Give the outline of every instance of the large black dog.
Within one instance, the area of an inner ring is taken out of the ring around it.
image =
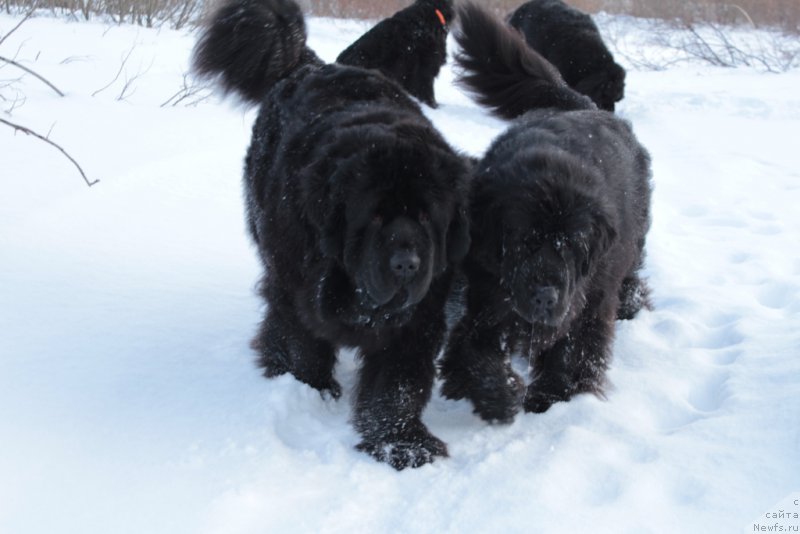
[[[415,3],[379,23],[341,53],[336,61],[343,64],[377,69],[387,76],[397,81],[412,95],[432,107],[436,107],[434,92],[434,81],[446,59],[446,42],[449,24],[453,16],[452,0],[417,0]]]
[[[583,391],[603,395],[616,315],[632,317],[646,303],[647,289],[638,273],[642,265],[645,236],[649,228],[650,162],[647,152],[636,140],[628,123],[573,92],[544,59],[526,45],[520,36],[501,22],[472,4],[459,10],[461,29],[455,36],[462,49],[456,59],[465,72],[460,81],[503,117],[512,118],[516,110],[531,109],[495,140],[479,164],[471,193],[472,247],[464,266],[468,279],[466,313],[452,333],[441,367],[444,394],[450,398],[469,398],[480,416],[489,421],[510,421],[522,406],[526,411],[540,412]],[[533,365],[532,382],[527,388],[508,362],[515,351],[529,357]],[[556,108],[537,110],[543,102],[548,102]],[[539,95],[530,88],[550,87]],[[583,101],[583,109],[572,109]]]
[[[614,112],[616,103],[624,98],[625,70],[615,62],[611,53],[604,43],[597,27],[591,17],[559,0],[533,0],[522,5],[510,16],[509,23],[523,33],[528,44],[559,69],[565,81],[575,90],[590,97],[602,109]]]
[[[248,226],[267,272],[261,288],[269,309],[253,344],[267,378],[286,373],[336,398],[341,390],[333,375],[337,347],[358,347],[361,358],[353,421],[362,438],[358,448],[398,469],[422,465],[447,454],[446,445],[429,432],[419,417],[431,394],[435,371],[434,360],[445,335],[444,307],[452,276],[452,264],[464,257],[470,245],[466,211],[469,164],[450,147],[400,86],[375,71],[324,63],[307,47],[303,15],[293,0],[228,0],[216,11],[195,47],[194,68],[199,74],[216,78],[222,87],[261,105],[246,160],[244,178]]]

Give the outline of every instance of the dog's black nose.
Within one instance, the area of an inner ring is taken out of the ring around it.
[[[551,318],[558,300],[558,293],[557,288],[550,286],[536,288],[533,293],[533,297],[532,308],[534,317],[540,320],[547,320]]]
[[[392,271],[398,278],[406,280],[411,278],[416,275],[419,269],[421,261],[420,257],[413,249],[403,248],[395,251],[392,255],[390,261],[390,267]]]

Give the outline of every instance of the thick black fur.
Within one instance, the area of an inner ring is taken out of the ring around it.
[[[537,51],[557,68],[567,83],[575,90],[590,97],[602,109],[614,112],[616,103],[624,98],[625,70],[615,62],[611,53],[603,41],[596,25],[590,16],[560,0],[532,0],[519,7],[509,18],[509,23],[523,34],[529,46]]]
[[[502,117],[514,118],[532,109],[553,108],[564,110],[580,110],[594,107],[591,100],[569,88],[556,68],[537,54],[531,53],[520,34],[510,30],[501,22],[485,16],[470,5],[459,11],[459,48],[455,55],[456,63],[461,71],[459,77],[461,85],[471,92],[478,103],[489,108]],[[484,36],[478,35],[485,30],[492,32]],[[463,13],[465,20],[460,18]]]
[[[647,288],[639,277],[646,234],[649,228],[650,160],[647,151],[637,142],[628,123],[588,102],[584,110],[565,108],[535,109],[540,100],[512,84],[548,84],[546,78],[527,79],[533,70],[545,71],[542,58],[500,21],[473,5],[467,5],[458,13],[462,26],[455,36],[462,48],[461,64],[466,70],[462,83],[483,94],[483,101],[496,102],[499,96],[518,99],[494,106],[501,111],[531,109],[495,140],[479,164],[471,193],[472,247],[464,266],[468,281],[465,315],[452,332],[441,366],[444,396],[471,400],[477,414],[489,421],[509,422],[522,406],[528,412],[540,412],[583,391],[603,395],[617,313],[631,317],[647,303]],[[509,359],[515,351],[530,358],[533,367],[530,386],[510,368]],[[520,65],[527,75],[493,80],[495,70],[477,71],[475,65]],[[507,56],[472,57],[470,51],[504,52]]]
[[[446,42],[449,25],[453,17],[452,0],[417,0],[414,4],[381,21],[341,53],[336,61],[342,64],[377,69],[387,76],[397,81],[412,95],[432,107],[437,107],[434,92],[434,81],[446,59]],[[445,20],[444,25],[435,11],[438,10]]]
[[[362,359],[352,421],[362,438],[358,448],[398,469],[422,465],[448,453],[445,444],[429,432],[419,418],[431,394],[435,371],[433,359],[442,346],[445,332],[444,308],[452,277],[452,265],[464,257],[470,244],[466,211],[469,164],[446,143],[414,102],[395,82],[374,71],[321,62],[306,45],[303,17],[296,3],[288,0],[229,0],[220,7],[200,36],[193,63],[197,73],[218,78],[223,87],[261,105],[245,164],[244,181],[248,227],[266,270],[261,292],[269,307],[253,344],[267,378],[286,373],[335,398],[342,392],[333,375],[337,347],[358,347]]]

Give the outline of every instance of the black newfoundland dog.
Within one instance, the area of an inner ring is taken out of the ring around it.
[[[453,330],[441,367],[445,397],[470,399],[481,418],[494,422],[509,422],[522,406],[528,412],[544,412],[554,403],[584,392],[603,394],[616,315],[631,317],[646,304],[647,289],[638,273],[642,265],[644,241],[649,226],[650,162],[648,154],[635,138],[628,123],[609,112],[599,110],[585,97],[575,94],[541,56],[527,46],[517,33],[473,4],[460,9],[461,30],[455,36],[462,49],[456,59],[464,71],[460,81],[503,117],[512,118],[516,110],[531,109],[495,140],[479,164],[471,197],[472,247],[464,266],[468,281],[465,315]],[[510,366],[511,353],[521,353],[532,361],[532,381],[528,388]],[[536,110],[544,101],[557,107]],[[583,101],[583,109],[573,109]]]
[[[509,23],[523,34],[529,46],[558,68],[566,83],[577,91],[590,97],[600,108],[610,111],[615,111],[615,103],[623,99],[624,95],[625,70],[615,62],[611,53],[604,43],[597,27],[590,16],[568,5],[560,0],[533,0],[522,5],[510,16]]]
[[[387,76],[397,81],[412,95],[432,107],[436,107],[434,92],[434,81],[446,59],[446,42],[449,24],[453,16],[452,0],[417,0],[415,3],[379,23],[341,53],[337,59],[340,64],[378,69]]]
[[[267,378],[286,373],[335,398],[341,390],[333,375],[337,347],[358,347],[361,358],[353,421],[362,438],[358,448],[398,469],[423,465],[447,454],[446,445],[430,433],[419,418],[430,396],[435,372],[434,360],[445,335],[444,307],[452,277],[452,264],[464,257],[470,245],[466,211],[469,164],[446,143],[410,97],[395,83],[376,71],[324,63],[306,46],[305,18],[292,0],[229,0],[220,5],[195,47],[194,68],[198,74],[215,78],[222,87],[261,105],[245,164],[244,181],[248,227],[266,270],[261,290],[269,309],[253,344]]]

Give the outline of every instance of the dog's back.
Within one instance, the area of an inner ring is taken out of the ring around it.
[[[599,30],[589,15],[559,0],[533,0],[522,5],[512,13],[509,19],[509,24],[523,33],[528,44],[554,63],[553,58],[558,57],[560,48],[564,42],[578,34],[591,35],[599,35]]]
[[[539,109],[526,113],[494,141],[480,166],[481,170],[495,168],[509,161],[525,162],[531,156],[551,155],[552,160],[577,157],[582,167],[591,170],[591,181],[582,174],[579,181],[582,187],[593,181],[592,187],[598,188],[626,231],[619,239],[627,242],[624,248],[633,251],[636,243],[644,237],[649,227],[650,169],[650,155],[637,140],[629,123],[606,111],[589,109],[585,110],[563,111],[551,109]],[[536,172],[526,172],[526,178],[516,177],[521,181],[536,179]],[[569,176],[561,175],[564,185],[570,187]]]

